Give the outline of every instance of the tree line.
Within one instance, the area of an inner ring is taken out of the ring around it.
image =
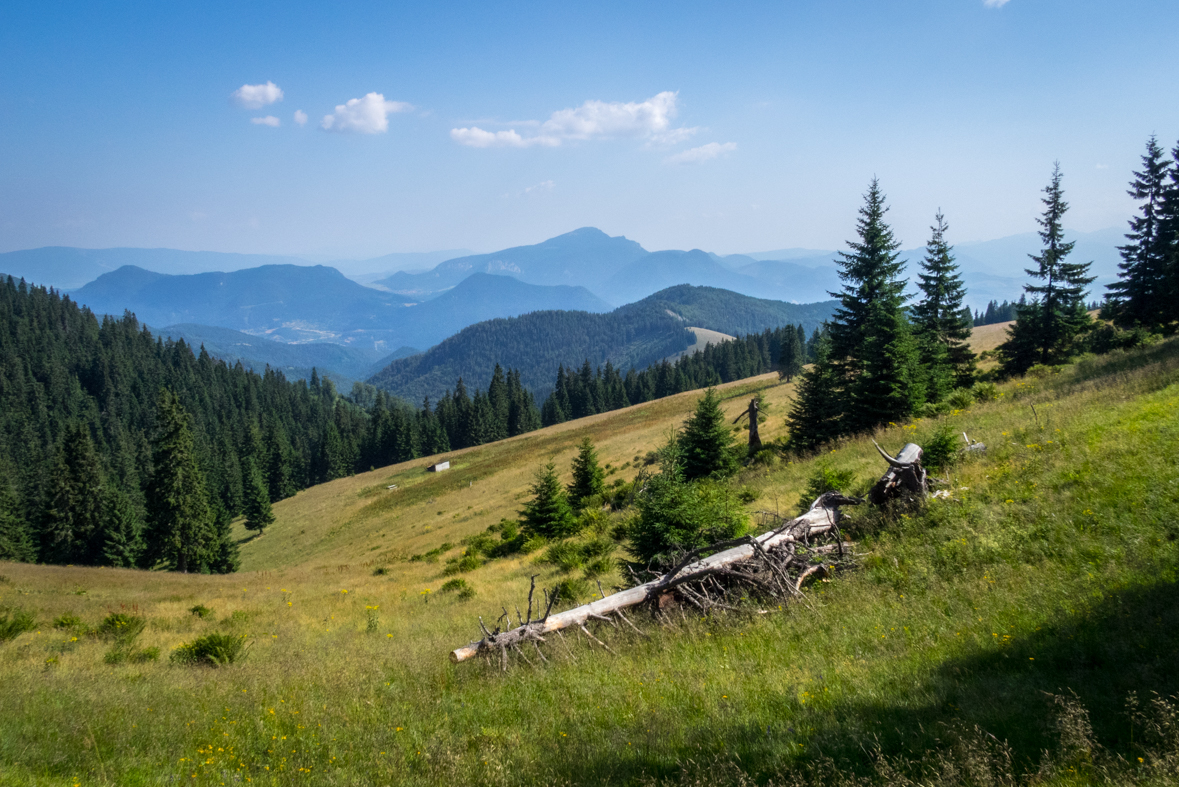
[[[813,348],[819,339],[820,330],[816,328],[809,340],[800,324],[770,329],[714,344],[709,344],[700,352],[682,356],[673,362],[666,359],[641,371],[630,369],[624,377],[609,361],[603,367],[593,368],[587,359],[576,372],[559,365],[552,392],[545,398],[541,410],[541,423],[546,426],[609,411],[687,391],[700,389],[774,371],[785,346],[796,343]]]

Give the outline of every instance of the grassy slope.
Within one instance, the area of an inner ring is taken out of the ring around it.
[[[1179,403],[1179,343],[1091,361],[1051,378],[1008,383],[1001,399],[945,419],[990,446],[988,454],[952,471],[952,498],[910,516],[857,512],[849,530],[861,543],[865,568],[811,589],[809,606],[650,629],[649,641],[611,632],[617,658],[574,644],[575,660],[552,642],[549,666],[498,673],[482,662],[450,666],[444,654],[476,635],[475,619],[522,600],[530,573],[551,582],[555,571],[525,558],[496,561],[466,576],[480,594],[466,603],[437,593],[442,565],[396,559],[475,532],[518,508],[533,469],[551,456],[564,468],[584,432],[598,440],[604,461],[618,465],[653,447],[692,407],[691,393],[452,455],[452,472],[426,476],[422,460],[317,487],[275,507],[279,520],[266,536],[242,547],[247,571],[231,577],[174,576],[101,569],[0,564],[0,604],[34,611],[42,627],[0,647],[0,782],[155,784],[173,774],[195,784],[229,783],[238,772],[258,783],[457,783],[618,782],[677,773],[719,760],[759,778],[832,758],[848,773],[872,768],[866,749],[919,753],[976,724],[1009,743],[1017,768],[1035,770],[1042,750],[1057,748],[1048,693],[1074,691],[1091,713],[1096,736],[1106,746],[1131,755],[1123,704],[1128,692],[1179,692],[1178,487],[1175,408]],[[200,632],[223,629],[247,634],[254,644],[248,661],[220,672],[160,664],[104,666],[105,645],[85,637],[75,644],[47,623],[71,610],[91,624],[124,607],[150,619],[141,643],[169,649]],[[859,438],[809,461],[749,470],[737,482],[760,492],[751,509],[792,506],[817,461],[854,470],[861,488],[882,470],[870,442]],[[930,436],[934,422],[892,426],[874,436],[888,448]],[[789,387],[773,386],[765,438],[779,434]],[[773,379],[729,386],[731,415],[748,388]],[[184,611],[200,601],[217,611],[204,622]],[[366,612],[380,616],[377,634],[365,633]],[[387,564],[392,574],[373,577],[371,566]]]

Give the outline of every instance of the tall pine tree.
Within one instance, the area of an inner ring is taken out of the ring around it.
[[[156,411],[156,434],[153,443],[153,472],[146,491],[148,518],[145,536],[148,564],[162,563],[171,569],[182,572],[197,571],[210,563],[215,556],[217,544],[205,488],[204,477],[197,463],[189,416],[173,393],[166,388],[161,390]]]
[[[5,479],[0,479],[0,560],[22,562],[33,562],[36,558],[36,553],[31,536],[16,495]]]
[[[953,386],[966,387],[972,384],[975,371],[975,357],[967,344],[972,330],[972,321],[964,315],[963,302],[966,291],[950,246],[944,237],[948,227],[939,209],[918,277],[918,285],[923,297],[911,310],[918,347],[926,375],[926,399],[932,402],[941,401]]]
[[[878,180],[873,178],[857,221],[858,240],[848,242],[851,252],[841,252],[839,263],[843,289],[833,294],[841,300],[831,323],[831,362],[840,387],[843,432],[863,430],[908,417],[925,400],[923,375],[915,341],[904,309],[906,280],[903,274],[904,264],[898,252],[900,245],[884,220],[887,207]]]
[[[142,525],[138,512],[126,495],[113,489],[107,492],[103,507],[103,564],[120,568],[133,568],[138,566],[143,552],[143,544],[141,536]]]
[[[256,531],[261,535],[265,528],[274,522],[274,517],[267,487],[261,471],[251,457],[245,461],[245,476],[243,485],[245,498],[244,502],[245,526],[247,530]]]
[[[834,368],[830,361],[830,337],[826,332],[817,337],[812,365],[801,374],[796,396],[786,420],[789,428],[788,446],[798,453],[810,452],[827,442],[838,437],[843,432],[841,404]]]
[[[50,563],[75,563],[92,565],[101,562],[103,546],[102,505],[104,494],[102,470],[89,431],[84,425],[75,423],[68,428],[58,450],[49,485],[41,525],[41,560]]]
[[[1044,190],[1044,213],[1038,220],[1043,248],[1039,255],[1029,255],[1038,267],[1026,270],[1026,274],[1044,283],[1024,285],[1025,292],[1032,296],[1031,304],[1018,309],[1016,324],[1010,329],[1009,339],[999,349],[1004,358],[1003,369],[1008,374],[1021,374],[1035,364],[1049,365],[1066,362],[1076,352],[1076,339],[1092,322],[1086,311],[1086,288],[1095,278],[1087,276],[1091,263],[1071,263],[1066,261],[1076,242],[1065,242],[1062,220],[1069,206],[1064,200],[1060,165],[1056,162],[1050,183]]]
[[[1170,265],[1174,262],[1174,239],[1166,218],[1166,202],[1174,163],[1166,158],[1166,153],[1152,134],[1142,157],[1142,169],[1134,174],[1128,194],[1140,203],[1139,214],[1130,220],[1130,232],[1126,234],[1127,244],[1119,248],[1123,261],[1119,266],[1119,280],[1109,285],[1107,299],[1102,312],[1102,319],[1110,319],[1120,326],[1157,328],[1169,322],[1173,308],[1170,302],[1172,297]]]
[[[786,330],[782,343],[778,363],[778,370],[779,378],[791,382],[795,376],[801,374],[805,362],[803,342],[798,332],[794,330]]]

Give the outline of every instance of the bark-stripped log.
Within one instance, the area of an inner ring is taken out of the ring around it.
[[[528,621],[511,630],[500,633],[489,632],[484,628],[485,638],[451,652],[450,659],[456,663],[470,659],[481,653],[499,652],[506,665],[507,649],[516,649],[528,642],[544,642],[544,634],[575,626],[587,635],[586,622],[593,620],[613,620],[610,615],[645,602],[686,583],[724,572],[731,566],[753,558],[758,551],[766,552],[774,547],[794,543],[806,543],[809,538],[836,528],[840,515],[839,506],[860,503],[858,499],[845,497],[837,493],[827,493],[819,498],[805,514],[761,535],[715,545],[709,549],[736,544],[702,559],[691,554],[669,572],[653,580],[584,605],[556,614],[545,614],[540,620],[531,621],[531,601]]]

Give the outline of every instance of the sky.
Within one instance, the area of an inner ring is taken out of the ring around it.
[[[649,249],[696,248],[727,254],[794,247],[838,249],[854,234],[856,211],[871,178],[878,177],[892,207],[888,217],[906,248],[923,244],[937,209],[946,213],[952,241],[982,240],[1031,231],[1055,160],[1063,167],[1069,227],[1083,232],[1123,225],[1135,207],[1125,188],[1152,132],[1170,149],[1179,140],[1179,4],[1170,0],[788,0],[770,3],[649,3],[84,2],[5,0],[0,18],[0,251],[55,245],[99,248],[125,246],[361,258],[390,253],[462,248],[484,251],[531,243],[587,225],[636,240]]]

